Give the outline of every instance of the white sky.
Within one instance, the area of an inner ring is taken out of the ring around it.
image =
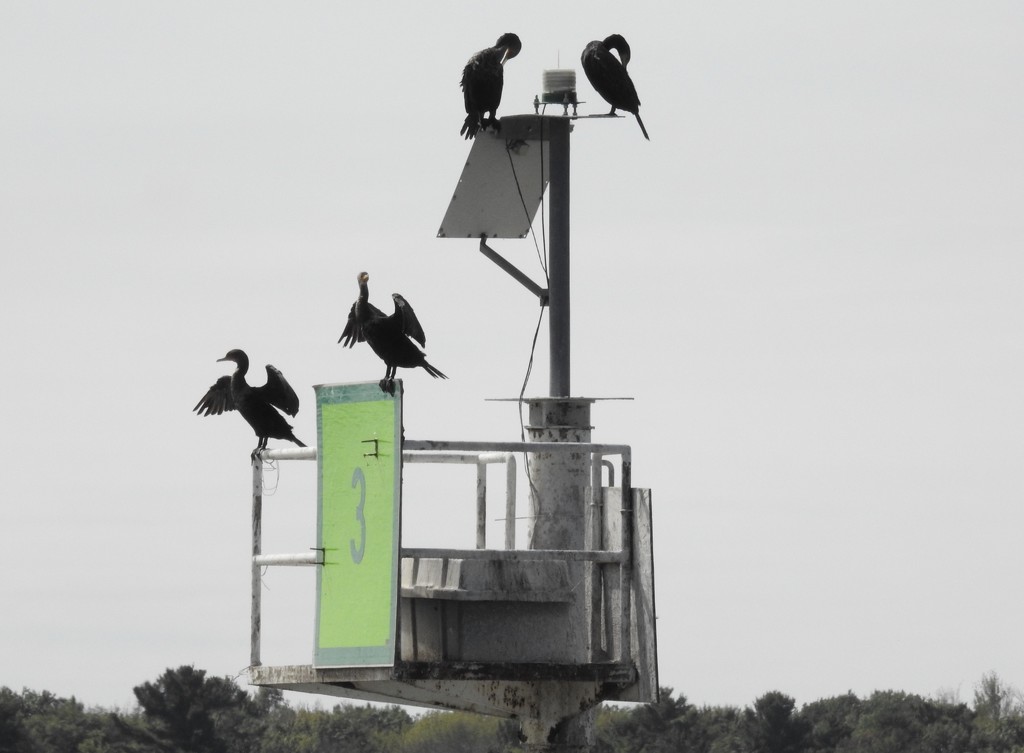
[[[776,688],[804,703],[851,690],[959,691],[965,701],[985,671],[1024,687],[1024,607],[1019,594],[1024,563],[1024,304],[1024,8],[1018,2],[736,2],[648,6],[626,3],[415,3],[397,3],[19,2],[0,3],[0,215],[4,460],[0,519],[0,685],[46,689],[104,706],[133,703],[131,687],[184,662],[233,676],[248,664],[249,429],[238,416],[198,419],[189,409],[225,369],[214,361],[235,346],[282,369],[304,401],[295,432],[315,442],[312,384],[379,379],[384,369],[366,348],[345,352],[336,344],[362,268],[379,305],[398,290],[414,305],[429,335],[428,356],[451,380],[406,373],[406,437],[417,439],[518,439],[515,407],[485,399],[518,395],[537,312],[536,301],[465,242],[434,238],[469,149],[458,133],[463,116],[458,81],[464,60],[508,30],[520,34],[524,51],[508,65],[501,114],[530,112],[545,68],[575,65],[586,41],[620,31],[629,41],[649,144],[631,118],[579,122],[572,142],[573,393],[634,399],[594,407],[595,440],[634,446],[634,483],[654,489],[661,681],[699,704],[745,704]],[[267,663],[305,663],[312,652],[312,572],[268,573],[267,605],[289,616],[267,619]],[[313,544],[313,465],[283,465],[277,497],[268,502],[268,547],[300,551]],[[437,492],[419,467],[407,470],[406,511],[425,539],[463,519],[471,540],[472,476],[455,477],[461,496]],[[532,242],[502,241],[496,248],[539,279]],[[542,334],[530,395],[547,390],[547,340]],[[579,71],[582,112],[606,111]]]

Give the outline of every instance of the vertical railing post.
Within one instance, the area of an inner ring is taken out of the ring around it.
[[[486,464],[482,459],[478,458],[476,465],[477,469],[477,479],[476,486],[477,506],[476,513],[477,517],[476,528],[476,549],[486,549]]]
[[[251,583],[251,643],[250,666],[259,666],[261,662],[260,654],[261,632],[261,588],[260,567],[255,559],[262,553],[261,534],[261,527],[263,484],[262,460],[258,453],[252,458],[252,540]]]
[[[633,562],[633,528],[634,512],[633,495],[631,485],[631,454],[623,454],[622,461],[621,550],[623,554],[623,560],[620,569],[620,633],[617,660],[624,663],[629,659],[631,648],[631,593]]]
[[[514,454],[508,453],[505,458],[506,470],[506,509],[505,532],[505,550],[513,550],[516,546],[516,519],[517,515],[516,500],[516,480],[517,468]]]

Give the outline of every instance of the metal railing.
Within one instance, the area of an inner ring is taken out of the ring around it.
[[[406,440],[403,444],[403,462],[473,464],[477,466],[476,497],[476,550],[402,548],[400,557],[448,557],[466,559],[584,561],[596,566],[618,566],[619,586],[619,633],[617,637],[617,660],[626,661],[629,651],[632,565],[633,561],[632,538],[631,448],[627,445],[602,444],[575,442],[493,442]],[[584,550],[552,550],[516,549],[515,523],[517,518],[516,480],[516,453],[581,452],[589,454],[591,467],[590,497],[588,501]],[[263,460],[317,460],[316,448],[282,448],[263,451],[252,463],[253,500],[252,505],[251,666],[260,666],[261,620],[261,569],[270,566],[310,566],[323,564],[322,549],[299,553],[263,554],[262,547]],[[504,550],[486,549],[487,465],[504,462],[506,469]],[[622,497],[620,535],[617,549],[604,549],[613,542],[602,542],[603,501],[601,477],[602,469],[608,468],[610,485],[614,485],[614,467],[605,456],[621,456],[620,488]]]

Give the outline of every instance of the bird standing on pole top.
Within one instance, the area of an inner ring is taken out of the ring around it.
[[[585,73],[592,86],[611,106],[610,116],[615,114],[617,108],[634,114],[646,140],[650,140],[639,113],[640,102],[635,87],[627,70],[631,55],[630,46],[620,34],[613,34],[600,41],[592,41],[587,44],[581,56],[581,62]],[[618,60],[611,50],[617,51],[619,55]]]
[[[461,85],[464,95],[465,109],[467,114],[460,133],[467,139],[474,138],[480,129],[490,125],[500,131],[500,126],[496,117],[496,112],[501,100],[503,85],[503,64],[520,53],[522,45],[519,37],[513,33],[507,33],[500,36],[494,46],[475,53],[469,60],[462,71]],[[491,118],[484,118],[489,111]]]
[[[255,460],[257,453],[265,449],[269,438],[286,439],[302,447],[307,446],[294,436],[292,428],[277,410],[295,417],[299,408],[299,399],[280,371],[270,364],[266,365],[267,383],[260,387],[251,387],[245,379],[249,366],[249,358],[243,350],[233,349],[217,361],[229,361],[237,364],[233,374],[223,376],[216,381],[193,409],[200,415],[218,415],[226,411],[237,410],[250,425],[260,441],[251,454],[251,459]]]
[[[381,391],[394,394],[394,380],[398,367],[409,368],[422,367],[434,378],[448,378],[444,374],[427,362],[424,353],[414,344],[413,339],[425,348],[425,334],[411,306],[399,293],[391,295],[395,304],[394,313],[388,316],[369,302],[368,283],[369,275],[366,271],[358,273],[359,296],[351,306],[346,325],[338,342],[351,349],[357,342],[367,342],[371,348],[386,364],[386,375],[379,383]]]

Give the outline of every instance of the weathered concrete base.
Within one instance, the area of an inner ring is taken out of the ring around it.
[[[586,753],[593,750],[596,744],[596,707],[591,707],[559,721],[553,726],[546,726],[539,720],[527,720],[520,725],[525,739],[524,749],[530,753]]]
[[[456,662],[433,663],[399,662],[393,667],[343,668],[317,668],[306,665],[270,667],[257,666],[248,669],[252,685],[378,702],[401,703],[426,707],[468,711],[522,721],[529,726],[528,737],[541,741],[550,739],[565,720],[593,707],[602,701],[616,699],[637,681],[633,667],[610,664],[584,665],[539,665]]]

